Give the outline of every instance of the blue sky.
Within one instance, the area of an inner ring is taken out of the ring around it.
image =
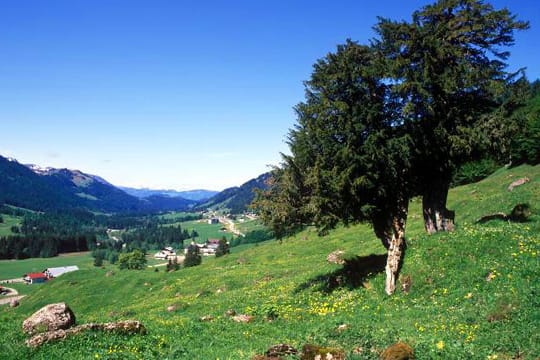
[[[279,152],[287,152],[285,136],[295,122],[293,106],[304,99],[303,81],[309,78],[313,63],[349,38],[364,44],[373,36],[372,28],[378,15],[394,19],[410,19],[411,12],[432,1],[379,0],[375,1],[198,1],[40,0],[16,1],[0,0],[0,155],[13,157],[24,163],[76,169],[101,176],[116,185],[157,188],[186,189],[204,188],[218,190],[240,184],[268,170],[268,165],[280,162]],[[526,67],[529,79],[540,78],[540,5],[534,0],[493,0],[495,7],[506,7],[531,23],[531,29],[516,35],[516,45],[511,49],[510,68]]]

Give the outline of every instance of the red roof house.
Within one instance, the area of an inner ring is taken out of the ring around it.
[[[41,272],[39,273],[33,273],[25,274],[23,278],[25,282],[29,284],[40,283],[46,282],[48,278],[47,275]]]

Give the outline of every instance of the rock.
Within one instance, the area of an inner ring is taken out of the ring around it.
[[[270,347],[265,353],[266,356],[272,358],[277,358],[281,356],[296,355],[299,351],[290,345],[286,344],[278,344]]]
[[[338,250],[336,250],[328,255],[327,258],[327,262],[331,264],[335,264],[342,265],[345,263],[344,256],[345,255],[344,251]]]
[[[214,319],[214,317],[210,315],[205,315],[207,316],[202,316],[199,320],[202,322],[206,322],[213,321]]]
[[[401,288],[403,292],[408,294],[410,291],[412,284],[412,279],[410,275],[405,275],[407,276],[400,276],[399,280],[401,285]]]
[[[336,348],[318,346],[318,345],[307,344],[303,346],[301,360],[345,360],[345,354],[344,350]]]
[[[236,315],[236,311],[233,309],[228,309],[225,313],[224,315],[227,317],[231,317]]]
[[[523,177],[525,178],[521,178],[517,180],[516,180],[509,185],[507,190],[511,192],[515,187],[520,186],[530,181],[531,180],[527,177]]]
[[[47,305],[36,312],[23,322],[23,331],[28,334],[32,335],[38,333],[62,329],[67,329],[75,324],[75,316],[71,309],[63,302],[61,303],[51,304]]]
[[[105,275],[106,277],[110,277],[114,275],[114,272],[112,271],[108,271]]]
[[[10,301],[9,306],[13,308],[19,306],[20,304],[18,300],[16,299],[14,299]]]
[[[170,312],[176,311],[177,310],[177,306],[175,305],[171,305],[167,307],[167,311]]]
[[[92,323],[76,326],[67,330],[61,329],[50,331],[36,335],[26,341],[27,346],[36,348],[46,342],[64,339],[70,336],[81,333],[81,332],[91,330],[97,331],[97,330],[109,332],[114,332],[124,334],[139,334],[143,335],[146,334],[146,329],[143,324],[135,320],[128,320],[112,323],[98,324]]]
[[[337,329],[338,332],[342,332],[346,331],[349,327],[349,325],[347,324],[342,324],[338,326]]]
[[[415,358],[414,354],[414,350],[408,345],[404,343],[400,342],[392,345],[387,348],[383,352],[380,356],[380,360],[414,360]]]
[[[248,323],[254,320],[254,316],[242,314],[234,316],[233,315],[232,319],[237,322],[246,323]]]

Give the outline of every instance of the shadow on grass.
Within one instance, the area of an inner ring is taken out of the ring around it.
[[[521,223],[525,223],[530,221],[531,211],[530,205],[526,203],[522,203],[516,205],[512,210],[510,214],[506,214],[502,212],[499,212],[485,215],[478,219],[475,223],[482,224],[494,220],[513,222]]]
[[[320,275],[301,284],[295,290],[296,293],[309,288],[313,287],[318,291],[325,293],[330,293],[336,289],[343,288],[353,289],[362,286],[367,279],[379,273],[384,272],[388,255],[378,255],[372,254],[367,256],[358,256],[352,259],[346,260],[342,268],[327,274]]]

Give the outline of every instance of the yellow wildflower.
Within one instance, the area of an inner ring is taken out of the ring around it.
[[[440,340],[436,345],[436,347],[438,350],[442,350],[443,349],[445,345],[444,341]]]

